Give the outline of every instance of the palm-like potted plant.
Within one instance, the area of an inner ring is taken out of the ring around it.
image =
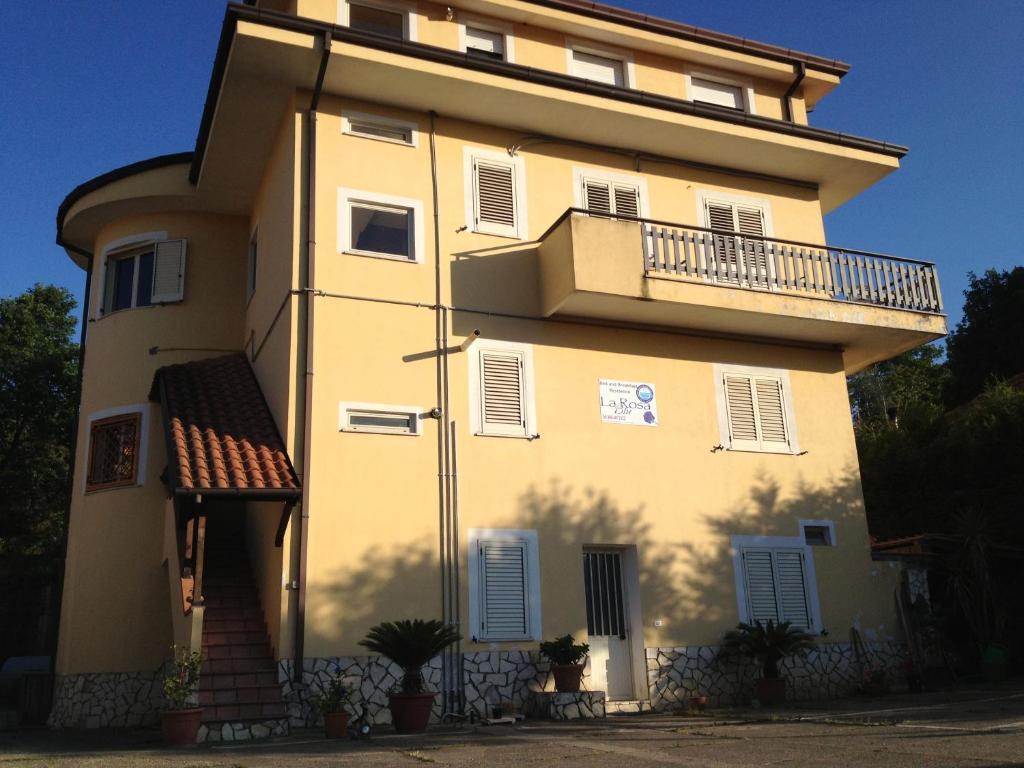
[[[326,684],[314,699],[324,719],[325,737],[331,739],[342,738],[346,737],[350,714],[344,708],[351,695],[351,689],[343,682],[340,668],[335,665]]]
[[[403,673],[398,692],[392,692],[389,698],[389,707],[396,730],[400,733],[417,733],[426,730],[435,694],[425,690],[421,671],[423,666],[461,636],[455,628],[440,621],[415,619],[381,623],[371,628],[367,635],[359,644],[371,651],[389,659],[402,668]]]
[[[202,660],[201,653],[174,645],[172,649],[172,660],[171,667],[163,682],[163,690],[166,707],[161,714],[161,729],[164,740],[169,746],[187,746],[196,743],[201,721],[202,709],[194,705]]]
[[[756,683],[756,696],[763,705],[774,705],[783,703],[785,699],[785,680],[779,674],[779,662],[788,656],[805,654],[813,645],[813,636],[793,626],[788,622],[775,622],[770,619],[765,623],[755,620],[752,624],[742,623],[725,635],[721,652],[725,657],[739,655],[755,661],[761,668],[762,676]]]
[[[551,670],[554,677],[556,691],[563,692],[576,692],[580,690],[582,677],[585,666],[585,660],[589,650],[589,645],[585,643],[576,644],[572,636],[568,634],[552,641],[548,641],[540,643],[540,653],[551,661]]]

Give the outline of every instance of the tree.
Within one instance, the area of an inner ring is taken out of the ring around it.
[[[947,340],[948,365],[951,373],[948,401],[950,405],[959,405],[980,394],[986,385],[994,379],[1006,379],[1024,371],[1024,267],[1019,266],[1007,271],[988,270],[980,278],[973,272],[969,273],[969,287],[964,293],[965,301],[962,319]]]
[[[892,428],[902,422],[926,420],[942,412],[943,394],[948,378],[948,369],[941,360],[942,349],[933,345],[926,345],[870,367],[850,377],[848,384],[852,411],[858,434]]]

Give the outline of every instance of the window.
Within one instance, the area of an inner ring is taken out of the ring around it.
[[[342,402],[340,406],[340,432],[363,432],[389,434],[420,435],[420,417],[421,409],[413,406],[400,406],[368,403]]]
[[[419,263],[423,258],[423,238],[422,205],[420,201],[352,190],[339,189],[339,250],[343,252]]]
[[[105,256],[105,267],[102,313],[106,314],[125,309],[149,306],[155,304],[181,301],[183,297],[185,250],[185,240],[165,240],[157,243],[152,242],[117,250],[108,250]]]
[[[409,5],[391,0],[367,0],[363,2],[354,2],[350,0],[339,0],[338,10],[340,23],[353,29],[399,40],[416,40],[416,16]]]
[[[734,557],[739,557],[737,581],[740,621],[750,623],[757,621],[789,622],[795,627],[805,631],[814,631],[819,627],[816,592],[809,550],[802,546],[786,546],[790,539],[778,538],[773,546],[773,537],[763,537],[762,544],[744,543],[745,537],[733,537]]]
[[[93,421],[90,430],[90,445],[86,485],[86,490],[91,491],[136,484],[138,475],[141,420],[141,413],[131,413],[114,416]]]
[[[527,345],[478,339],[469,350],[471,424],[474,434],[480,435],[527,438],[536,438],[536,423],[531,348]]]
[[[590,52],[573,47],[570,51],[570,73],[574,76],[610,85],[621,87],[630,87],[626,73],[627,63],[622,58]]]
[[[799,524],[804,543],[808,546],[824,546],[828,547],[835,546],[835,534],[834,525],[831,520],[801,520]]]
[[[525,223],[525,190],[523,166],[520,158],[511,158],[506,154],[485,150],[467,148],[465,152],[466,191],[467,207],[466,214],[468,227],[474,232],[516,238],[524,237],[527,230]]]
[[[754,114],[754,96],[752,83],[748,80],[726,76],[692,72],[687,72],[685,76],[687,95],[692,102],[711,104]]]
[[[379,116],[353,112],[345,112],[342,116],[342,134],[350,135],[390,142],[415,147],[418,143],[418,126],[414,123]]]
[[[715,231],[712,235],[714,264],[708,265],[717,282],[740,284],[747,287],[768,288],[774,284],[774,263],[768,256],[764,238],[770,236],[768,202],[715,193],[701,193],[699,197],[701,208],[700,214],[704,226]],[[739,236],[723,233],[739,233]]]
[[[471,58],[479,58],[500,61],[512,61],[511,52],[511,35],[510,33],[468,24],[461,28],[460,49],[466,53]]]
[[[773,369],[727,367],[716,365],[714,369],[722,446],[731,450],[785,453],[798,453],[788,373]]]
[[[536,531],[507,529],[469,529],[470,624],[472,640],[477,642],[539,640],[541,636],[539,563]]]
[[[576,187],[574,195],[574,202],[576,206],[596,213],[636,217],[644,216],[647,194],[646,185],[643,179],[596,170],[578,168],[573,170]]]
[[[254,294],[256,289],[258,258],[258,227],[254,231],[248,247],[247,262],[246,302],[248,302]]]

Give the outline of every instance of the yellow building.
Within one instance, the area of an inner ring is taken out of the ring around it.
[[[892,569],[871,561],[845,376],[947,333],[936,271],[929,263],[826,245],[822,217],[897,168],[905,147],[809,126],[806,113],[839,84],[848,67],[840,62],[578,0],[470,0],[449,6],[414,0],[264,0],[227,10],[195,151],[128,165],[75,188],[58,212],[58,241],[87,274],[85,363],[52,724],[96,726],[149,722],[160,703],[158,679],[171,642],[204,649],[205,738],[242,738],[315,720],[309,700],[332,660],[346,672],[373,717],[383,721],[395,672],[356,644],[376,622],[407,617],[441,618],[460,627],[463,642],[426,670],[440,716],[528,698],[549,685],[537,642],[567,633],[591,645],[586,706],[599,712],[675,707],[695,687],[726,703],[750,695],[751,672],[714,661],[714,646],[739,620],[784,619],[820,636],[815,652],[787,667],[791,696],[806,698],[848,693],[865,665],[893,665],[900,655]],[[850,645],[852,629],[863,639],[868,659]]]

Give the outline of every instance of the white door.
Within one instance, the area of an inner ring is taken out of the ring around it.
[[[624,576],[621,553],[613,550],[588,550],[583,553],[584,577],[592,680],[591,690],[604,690],[609,701],[631,700],[635,698],[629,630],[629,612],[625,602]]]

